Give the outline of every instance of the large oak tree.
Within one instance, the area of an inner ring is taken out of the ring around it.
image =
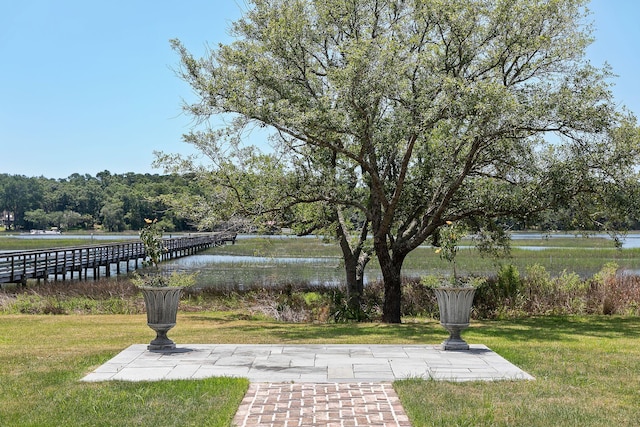
[[[592,66],[583,55],[591,40],[584,0],[251,0],[243,17],[232,25],[235,42],[211,48],[203,58],[196,58],[177,39],[172,42],[181,59],[180,75],[193,89],[199,99],[185,108],[202,124],[213,116],[233,114],[234,120],[225,128],[192,133],[187,138],[206,153],[220,153],[221,144],[235,142],[248,125],[257,124],[273,130],[282,165],[299,177],[272,191],[288,203],[295,199],[358,211],[366,223],[385,283],[384,322],[400,322],[401,270],[405,257],[422,243],[435,238],[446,221],[462,221],[492,228],[500,218],[529,218],[549,210],[564,208],[586,229],[598,222],[616,219],[630,199],[624,191],[637,183],[634,166],[637,160],[638,133],[633,116],[617,109],[609,89],[610,69]]]

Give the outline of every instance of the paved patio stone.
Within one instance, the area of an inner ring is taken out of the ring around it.
[[[182,378],[203,378],[209,376],[247,377],[250,381],[271,382],[302,382],[311,380],[324,382],[359,381],[376,382],[418,377],[454,381],[485,380],[512,380],[533,379],[532,377],[483,345],[472,345],[469,351],[442,351],[439,346],[421,345],[238,345],[192,344],[178,347],[176,351],[160,352],[149,352],[145,345],[135,344],[124,350],[109,361],[84,377],[84,381],[122,380],[143,381]]]

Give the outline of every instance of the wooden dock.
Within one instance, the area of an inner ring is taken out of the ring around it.
[[[128,242],[22,251],[13,251],[0,254],[0,283],[20,283],[24,284],[30,279],[58,280],[90,278],[98,279],[102,273],[105,277],[111,276],[111,269],[115,268],[116,273],[120,275],[122,268],[127,272],[139,268],[146,257],[146,251],[141,241],[136,240]],[[165,250],[163,260],[191,255],[208,248],[221,245],[230,242],[235,243],[236,233],[209,233],[185,237],[163,239]]]

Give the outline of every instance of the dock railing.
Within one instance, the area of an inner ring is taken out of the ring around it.
[[[146,251],[140,240],[126,242],[22,251],[15,251],[0,253],[0,283],[20,283],[24,284],[30,279],[58,280],[73,279],[75,273],[79,279],[92,277],[98,279],[102,273],[107,277],[111,275],[112,266],[119,275],[123,266],[126,272],[139,268],[146,257]],[[163,260],[191,255],[210,247],[222,245],[228,242],[235,243],[236,233],[208,233],[180,237],[163,239],[164,252]]]

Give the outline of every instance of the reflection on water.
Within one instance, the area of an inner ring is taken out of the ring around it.
[[[186,257],[163,262],[163,268],[170,270],[190,272],[198,271],[196,287],[214,287],[227,290],[269,287],[286,283],[309,283],[313,285],[338,285],[344,281],[344,270],[341,265],[341,259],[334,257],[310,257],[306,258],[245,256],[206,254],[198,254]]]

